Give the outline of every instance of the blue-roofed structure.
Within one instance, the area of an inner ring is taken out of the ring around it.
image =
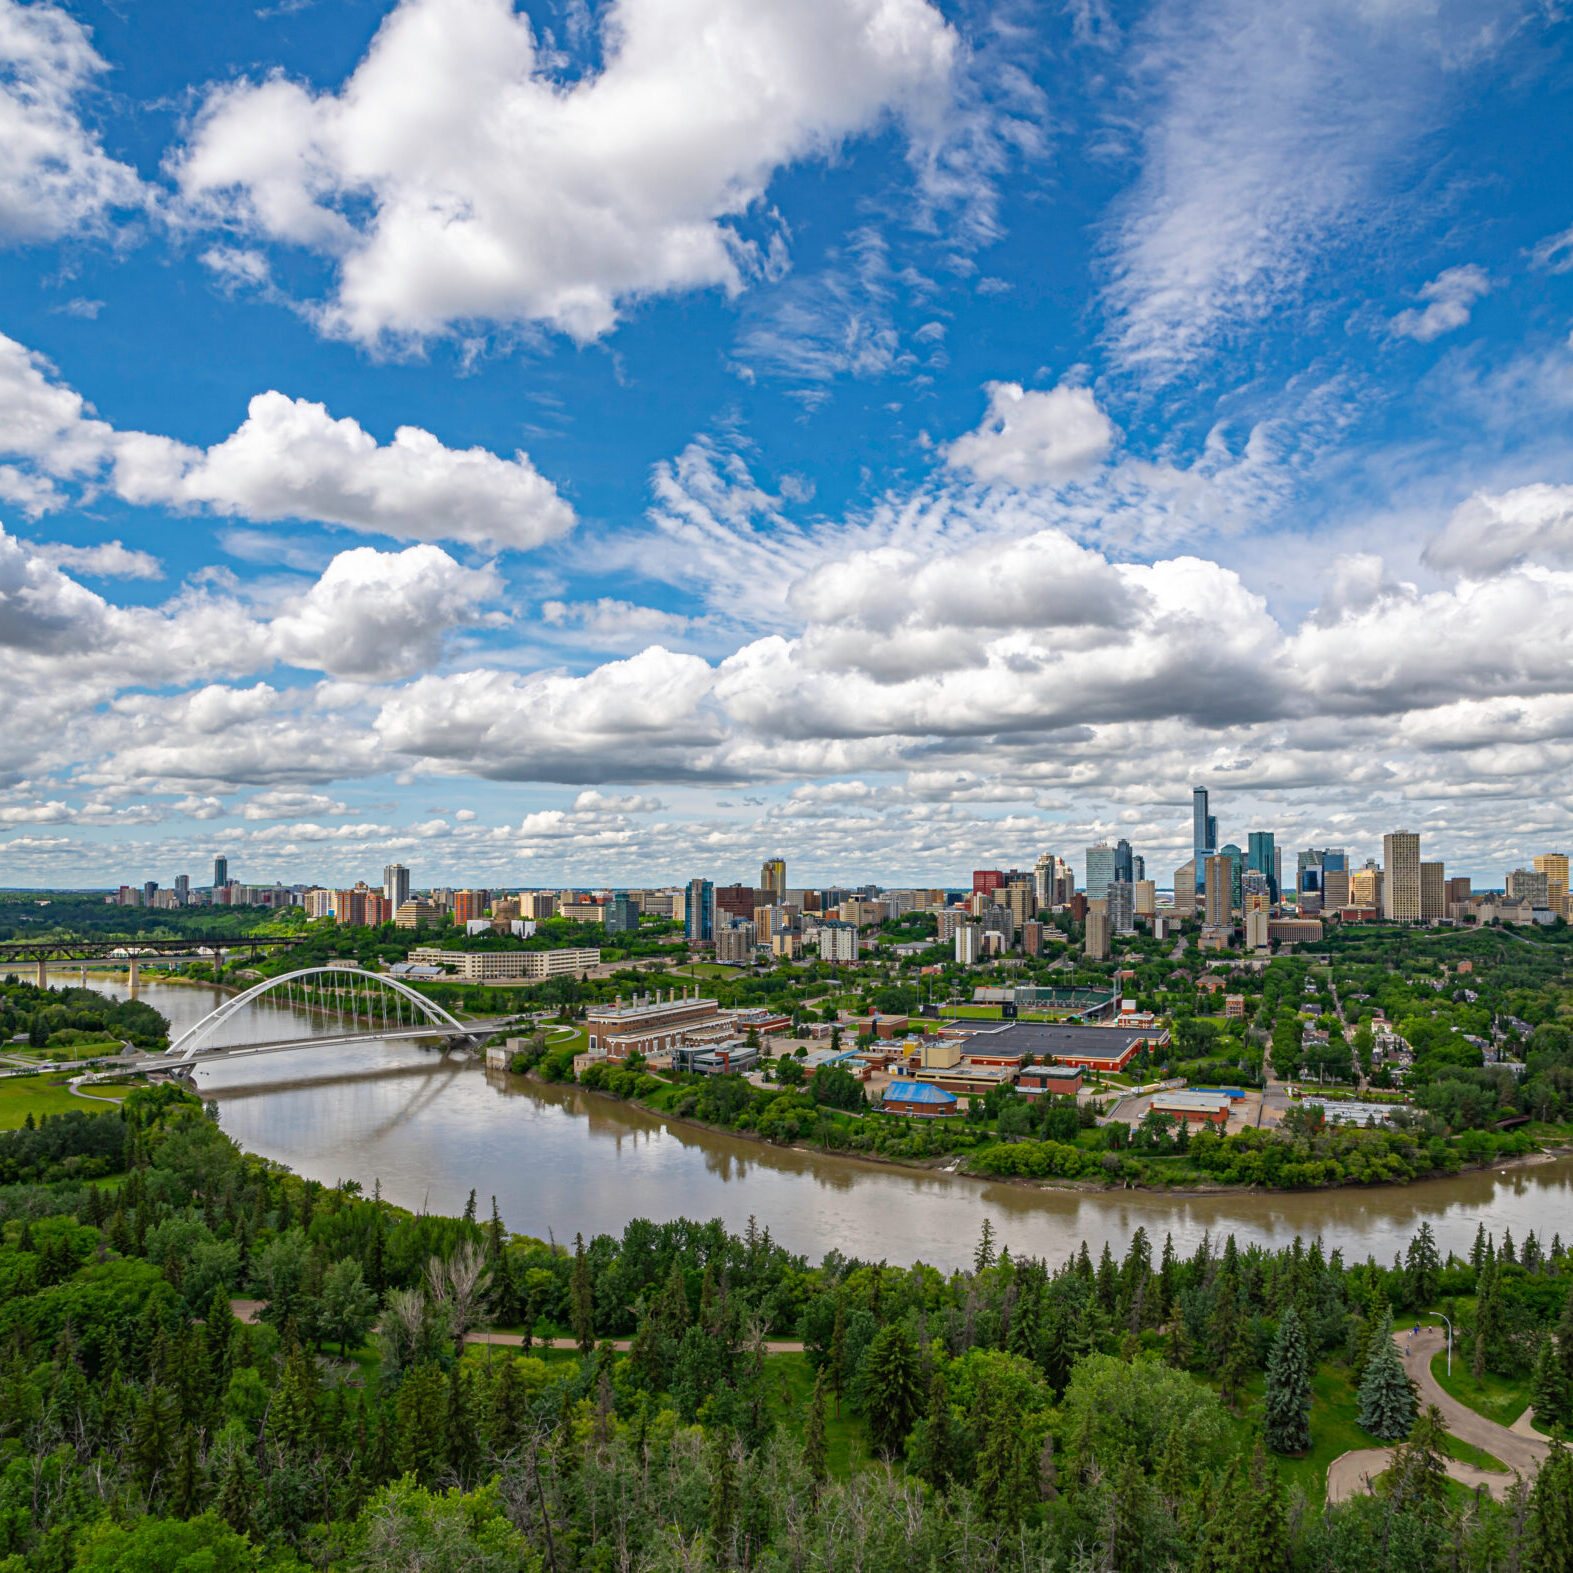
[[[955,1114],[959,1102],[955,1095],[939,1087],[927,1083],[910,1081],[893,1081],[885,1090],[881,1107],[889,1112],[920,1117],[942,1117]]]

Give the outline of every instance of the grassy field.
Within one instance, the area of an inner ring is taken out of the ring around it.
[[[1447,1439],[1447,1452],[1450,1457],[1459,1462],[1483,1469],[1507,1472],[1506,1466],[1498,1459],[1484,1450],[1450,1435]]]
[[[782,1431],[801,1441],[813,1386],[812,1371],[806,1356],[800,1353],[768,1355],[765,1362],[765,1381],[772,1398],[775,1414]],[[827,1432],[829,1467],[835,1473],[844,1473],[870,1456],[870,1446],[861,1420],[851,1415],[843,1402],[840,1420],[836,1418],[834,1398],[827,1401]]]
[[[1357,1393],[1352,1372],[1341,1363],[1323,1363],[1313,1375],[1313,1405],[1310,1419],[1312,1447],[1304,1458],[1278,1458],[1278,1465],[1286,1485],[1299,1484],[1314,1507],[1325,1499],[1327,1467],[1344,1452],[1384,1445],[1359,1427]],[[1248,1444],[1251,1431],[1261,1423],[1265,1377],[1259,1374],[1246,1388],[1238,1421],[1243,1441]],[[1505,1466],[1489,1453],[1450,1436],[1447,1449],[1454,1459],[1485,1469],[1505,1471]]]
[[[106,1106],[72,1094],[60,1079],[46,1076],[30,1076],[0,1081],[0,1130],[15,1129],[23,1126],[30,1112],[36,1119],[45,1114],[57,1114],[73,1110],[101,1113]],[[121,1084],[93,1089],[102,1096],[117,1099],[126,1095],[131,1087]]]
[[[1278,1464],[1286,1485],[1299,1484],[1311,1505],[1320,1505],[1325,1499],[1327,1469],[1333,1460],[1350,1450],[1382,1445],[1362,1430],[1357,1422],[1358,1403],[1351,1372],[1341,1364],[1322,1364],[1312,1376],[1313,1400],[1310,1422],[1312,1447],[1303,1458],[1278,1458]],[[1265,1377],[1259,1374],[1245,1389],[1240,1426],[1243,1442],[1249,1445],[1249,1433],[1261,1423]]]
[[[1467,1362],[1455,1347],[1452,1376],[1448,1376],[1445,1351],[1439,1352],[1432,1358],[1431,1371],[1438,1383],[1449,1395],[1486,1418],[1504,1426],[1512,1425],[1530,1404],[1529,1386],[1526,1381],[1507,1379],[1488,1372],[1477,1382],[1469,1370]]]
[[[38,1062],[54,1062],[87,1060],[122,1054],[123,1043],[117,1039],[101,1039],[92,1042],[54,1047],[36,1048],[18,1046],[15,1052],[19,1058],[31,1059]]]

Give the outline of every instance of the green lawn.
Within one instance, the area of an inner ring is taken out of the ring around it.
[[[1470,1372],[1467,1362],[1455,1347],[1452,1375],[1448,1375],[1445,1349],[1432,1357],[1431,1371],[1438,1383],[1449,1395],[1486,1418],[1504,1426],[1512,1425],[1530,1404],[1529,1384],[1525,1381],[1504,1378],[1488,1372],[1477,1382]]]
[[[1359,1427],[1357,1392],[1350,1370],[1341,1363],[1322,1364],[1313,1375],[1313,1404],[1310,1418],[1312,1445],[1306,1457],[1277,1459],[1285,1484],[1300,1484],[1313,1507],[1324,1500],[1328,1465],[1345,1452],[1384,1445]],[[1238,1423],[1244,1442],[1261,1422],[1265,1377],[1259,1374],[1246,1387]],[[1501,1462],[1482,1450],[1450,1436],[1448,1449],[1453,1459],[1485,1469],[1506,1470]]]
[[[56,1062],[94,1059],[117,1055],[124,1052],[121,1039],[102,1039],[75,1045],[64,1045],[44,1048],[18,1047],[17,1056],[43,1062]]]
[[[1485,1451],[1456,1437],[1450,1435],[1447,1439],[1447,1451],[1450,1457],[1461,1463],[1475,1466],[1482,1469],[1507,1472],[1507,1467],[1497,1458]]]
[[[0,1130],[21,1128],[30,1112],[36,1119],[45,1114],[57,1114],[69,1111],[103,1112],[108,1106],[72,1094],[60,1079],[46,1076],[27,1077],[0,1080]],[[94,1088],[95,1093],[107,1098],[122,1098],[131,1090],[128,1084],[116,1084]]]
[[[814,1380],[808,1358],[800,1352],[765,1356],[765,1380],[781,1430],[801,1442]],[[834,1397],[827,1399],[827,1431],[829,1467],[834,1474],[843,1475],[870,1456],[871,1451],[862,1422],[851,1414],[845,1402],[841,1405],[841,1417],[836,1419]]]
[[[1324,1502],[1327,1470],[1332,1461],[1347,1451],[1381,1445],[1359,1427],[1356,1418],[1358,1410],[1356,1391],[1351,1372],[1341,1364],[1323,1363],[1312,1376],[1313,1400],[1310,1420],[1312,1447],[1302,1459],[1279,1457],[1277,1461],[1286,1485],[1299,1484],[1311,1506]],[[1259,1374],[1246,1386],[1239,1423],[1243,1443],[1249,1444],[1250,1437],[1261,1422],[1265,1377]]]

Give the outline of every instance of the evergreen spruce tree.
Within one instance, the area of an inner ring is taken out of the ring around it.
[[[384,1236],[380,1183],[380,1178],[375,1181],[372,1202],[372,1234],[366,1253],[365,1280],[375,1294],[380,1295],[387,1289],[386,1266],[386,1248]]]
[[[1175,1424],[1170,1426],[1154,1475],[1154,1483],[1172,1515],[1177,1514],[1185,1492],[1185,1488],[1191,1471],[1182,1426]]]
[[[1033,1461],[1026,1431],[1008,1391],[996,1390],[993,1382],[980,1383],[975,1406],[975,1425],[979,1438],[974,1474],[974,1485],[980,1505],[992,1520],[1014,1525],[1032,1504],[1036,1494],[1031,1490]]]
[[[509,1453],[521,1440],[529,1410],[529,1395],[518,1359],[505,1356],[492,1382],[487,1440],[492,1452],[501,1456]]]
[[[826,1378],[823,1367],[816,1376],[809,1404],[804,1433],[804,1461],[810,1475],[816,1486],[823,1485],[828,1475],[828,1446],[825,1395]]]
[[[1548,1423],[1557,1424],[1565,1409],[1565,1396],[1562,1373],[1553,1336],[1548,1332],[1541,1337],[1533,1370],[1530,1397],[1536,1416]]]
[[[1299,1455],[1308,1451],[1311,1443],[1309,1421],[1312,1399],[1309,1353],[1302,1323],[1292,1302],[1284,1311],[1267,1366],[1266,1374],[1264,1435],[1268,1447],[1278,1453]]]
[[[952,1480],[957,1464],[957,1451],[949,1400],[948,1385],[943,1370],[936,1367],[930,1381],[924,1428],[924,1454],[921,1473],[936,1489],[943,1489]]]
[[[1554,1443],[1538,1473],[1530,1497],[1522,1567],[1524,1573],[1566,1573],[1573,1565],[1573,1457],[1561,1443]]]
[[[993,1265],[995,1259],[993,1226],[989,1219],[985,1218],[982,1225],[980,1239],[974,1253],[974,1274],[981,1274]]]
[[[1233,1502],[1223,1504],[1228,1520],[1229,1573],[1277,1573],[1288,1566],[1288,1539],[1286,1531],[1284,1494],[1275,1461],[1270,1460],[1259,1437]]]
[[[1234,1404],[1253,1362],[1254,1346],[1249,1324],[1243,1315],[1235,1319],[1231,1340],[1220,1368],[1221,1396],[1226,1403]]]
[[[1359,1389],[1359,1423],[1369,1434],[1383,1441],[1396,1442],[1409,1434],[1415,1415],[1415,1395],[1391,1335],[1391,1316],[1388,1312],[1374,1332],[1370,1353]]]
[[[878,1450],[889,1458],[898,1454],[919,1410],[918,1361],[910,1340],[899,1324],[891,1323],[880,1329],[870,1344],[863,1361],[862,1382],[864,1405],[873,1439]]]
[[[1557,1417],[1565,1429],[1573,1430],[1573,1290],[1569,1295],[1556,1327],[1556,1348],[1558,1367],[1561,1374],[1561,1394],[1563,1406]]]
[[[733,1551],[734,1530],[739,1504],[737,1468],[733,1453],[731,1433],[727,1427],[715,1427],[712,1438],[710,1462],[709,1539],[713,1560],[718,1567],[730,1566],[734,1560]]]
[[[219,1516],[239,1534],[250,1534],[254,1528],[253,1508],[257,1497],[257,1483],[254,1469],[244,1448],[236,1447],[230,1450],[220,1479],[216,1508]]]
[[[478,1436],[469,1384],[465,1378],[466,1361],[456,1361],[450,1370],[444,1422],[448,1446],[448,1464],[463,1488],[467,1489],[473,1484],[478,1462]]]
[[[1404,1510],[1420,1509],[1435,1512],[1446,1507],[1447,1434],[1445,1420],[1437,1406],[1429,1404],[1416,1418],[1407,1441],[1394,1450],[1388,1476],[1391,1494],[1396,1504]]]
[[[1429,1223],[1422,1222],[1406,1253],[1406,1271],[1411,1297],[1416,1306],[1428,1305],[1436,1297],[1441,1271],[1441,1259]]]
[[[836,1409],[836,1418],[840,1420],[840,1406],[846,1385],[846,1316],[844,1295],[838,1292],[827,1368],[829,1373],[830,1385],[835,1397]]]
[[[574,1260],[570,1282],[570,1321],[581,1354],[588,1356],[594,1346],[594,1313],[591,1277],[582,1234],[576,1235]]]
[[[428,1362],[415,1367],[405,1378],[397,1394],[397,1416],[398,1428],[395,1461],[397,1472],[413,1474],[422,1484],[430,1486],[438,1480],[447,1467],[448,1454],[445,1418],[447,1392],[442,1373],[436,1364]]]
[[[180,1450],[176,1463],[170,1489],[170,1508],[175,1515],[183,1519],[195,1516],[199,1510],[202,1482],[196,1430],[188,1424],[183,1431]]]
[[[178,1411],[174,1394],[160,1386],[151,1386],[137,1408],[131,1432],[129,1454],[132,1476],[144,1498],[151,1499],[164,1481],[173,1463]]]

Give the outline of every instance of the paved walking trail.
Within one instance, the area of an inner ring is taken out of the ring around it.
[[[1448,1431],[1458,1439],[1479,1448],[1501,1461],[1510,1473],[1487,1471],[1451,1460],[1447,1464],[1448,1475],[1471,1489],[1481,1485],[1495,1492],[1511,1484],[1514,1472],[1532,1479],[1549,1450],[1549,1441],[1530,1430],[1528,1413],[1508,1428],[1492,1422],[1447,1394],[1433,1377],[1430,1367],[1431,1357],[1446,1347],[1444,1330],[1425,1326],[1416,1336],[1410,1328],[1394,1333],[1394,1342],[1401,1348],[1410,1347],[1403,1364],[1419,1390],[1420,1405],[1434,1404],[1442,1414]],[[1339,1502],[1365,1488],[1390,1465],[1392,1448],[1373,1448],[1348,1451],[1328,1465],[1327,1501]]]
[[[466,1343],[521,1347],[524,1342],[523,1335],[488,1331],[474,1331],[466,1335]],[[532,1347],[564,1350],[577,1349],[577,1341],[571,1338],[533,1338]],[[801,1342],[785,1341],[767,1341],[764,1346],[767,1354],[802,1353],[804,1346]],[[631,1348],[631,1339],[611,1340],[614,1349],[626,1352]]]

